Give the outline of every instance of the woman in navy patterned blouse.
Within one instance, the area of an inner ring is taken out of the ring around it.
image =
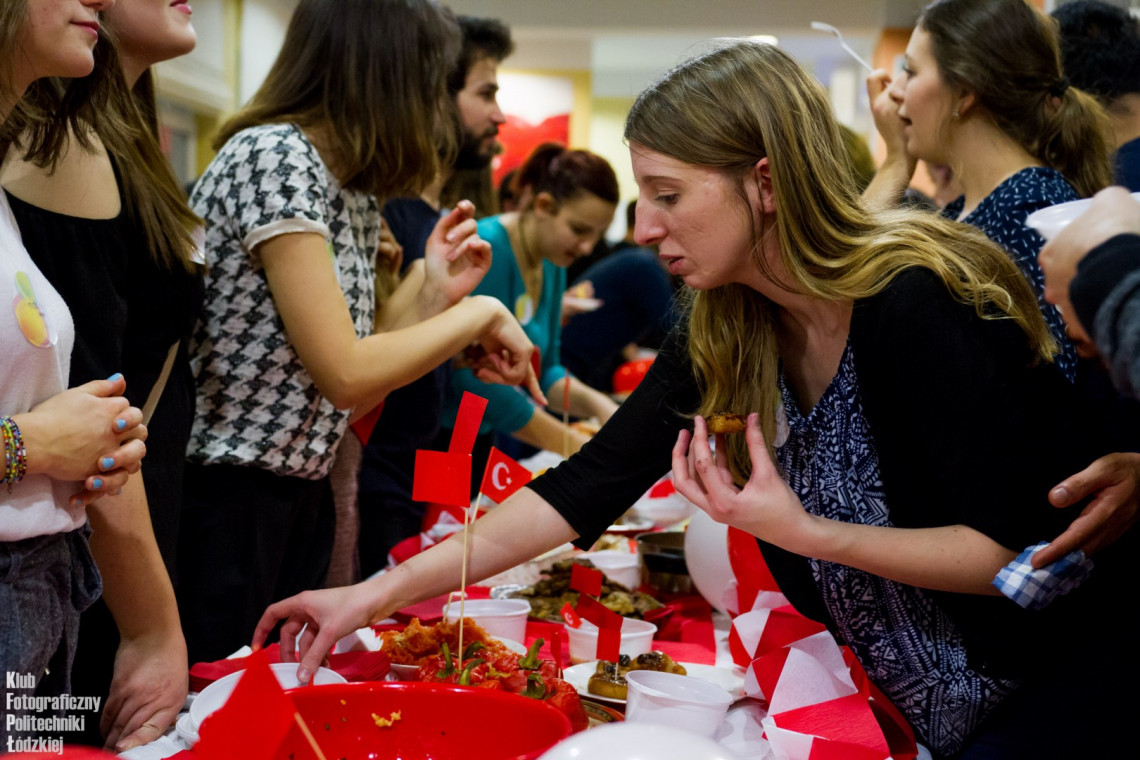
[[[1091,96],[1069,85],[1062,73],[1055,24],[1022,0],[941,0],[926,6],[907,47],[904,71],[892,81],[886,72],[875,72],[870,81],[877,127],[888,144],[888,155],[868,194],[877,202],[891,201],[905,189],[917,160],[952,166],[965,194],[945,206],[944,215],[978,227],[1004,248],[1033,285],[1047,323],[1063,346],[1056,362],[1071,380],[1074,376],[1077,350],[1067,339],[1059,310],[1043,300],[1043,277],[1036,258],[1044,240],[1023,222],[1035,210],[1095,193],[1111,182],[1111,132],[1103,111]]]

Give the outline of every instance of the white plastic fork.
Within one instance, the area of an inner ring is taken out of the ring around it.
[[[818,31],[828,32],[835,35],[843,49],[869,72],[875,70],[868,62],[852,49],[845,41],[839,29],[829,24],[816,21],[811,22],[811,28]]]

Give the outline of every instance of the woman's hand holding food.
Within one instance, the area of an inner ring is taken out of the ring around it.
[[[695,417],[693,434],[682,430],[672,453],[672,469],[676,490],[706,512],[715,520],[744,530],[784,549],[807,556],[812,556],[814,528],[821,519],[806,512],[797,496],[780,477],[769,454],[759,426],[758,415],[754,413],[748,416],[745,433],[753,472],[743,489],[735,485],[724,455],[716,456],[710,446],[706,420],[700,416]],[[726,451],[726,436],[717,435],[717,450]]]
[[[463,200],[438,222],[428,240],[425,251],[425,277],[424,288],[428,296],[424,301],[427,306],[439,311],[457,303],[472,292],[491,266],[491,246],[478,236],[474,205],[469,201]]]
[[[71,498],[72,504],[89,504],[107,493],[113,493],[122,488],[130,474],[138,471],[145,452],[146,427],[142,423],[142,412],[122,397],[127,384],[120,374],[110,379],[93,381],[58,394],[46,400],[27,413],[13,416],[20,428],[28,454],[28,471],[63,481],[83,481],[83,489]]]

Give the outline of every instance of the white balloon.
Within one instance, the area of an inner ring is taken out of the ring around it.
[[[703,510],[698,509],[692,517],[686,532],[684,546],[685,557],[691,579],[696,588],[712,607],[722,612],[726,612],[725,594],[735,577],[730,563],[728,549],[728,526],[715,521]]]
[[[609,724],[574,734],[553,747],[541,756],[538,760],[738,760],[737,756],[707,737],[672,727],[642,723],[619,722]]]

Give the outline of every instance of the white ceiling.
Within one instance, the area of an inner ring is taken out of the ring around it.
[[[651,0],[452,0],[448,4],[458,13],[499,18],[511,26],[517,49],[506,65],[513,69],[564,69],[592,71],[594,95],[604,97],[631,97],[709,38],[730,36],[775,35],[783,48],[826,80],[826,74],[838,67],[850,65],[850,59],[833,36],[811,30],[811,21],[823,21],[841,29],[847,43],[868,59],[883,27],[910,27],[924,0]]]

